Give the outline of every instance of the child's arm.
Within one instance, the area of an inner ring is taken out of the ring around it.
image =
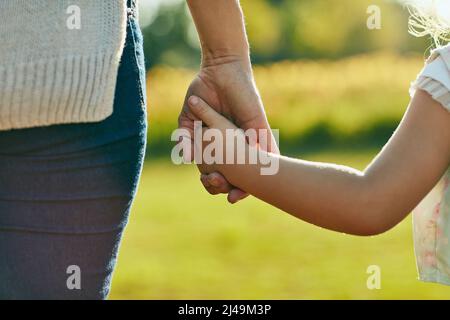
[[[260,165],[213,165],[210,171],[218,171],[224,175],[230,183],[271,204],[303,220],[328,229],[359,235],[370,235],[382,233],[399,223],[426,195],[444,174],[450,163],[450,113],[423,91],[418,90],[399,127],[381,152],[363,172],[347,167],[292,159],[272,154],[268,156],[279,158],[279,173],[272,176],[264,176],[260,174]],[[200,99],[196,106],[191,104],[192,112],[210,127],[222,129],[234,127],[231,123],[213,110]]]

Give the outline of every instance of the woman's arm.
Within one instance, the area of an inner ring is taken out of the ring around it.
[[[328,229],[359,235],[370,235],[382,233],[399,223],[426,195],[443,175],[450,163],[450,113],[426,93],[419,90],[416,94],[398,129],[380,153],[363,172],[342,166],[297,160],[270,154],[273,161],[279,160],[279,172],[271,176],[264,176],[260,174],[261,165],[213,165],[214,169],[219,171],[233,184],[255,196],[303,220]],[[198,116],[211,127],[224,128],[226,120],[204,106],[196,108],[192,106]]]
[[[199,34],[202,51],[202,63],[200,71],[189,87],[186,97],[196,95],[202,98],[215,110],[232,118],[234,122],[243,128],[265,129],[268,133],[272,131],[265,115],[264,108],[254,81],[249,54],[249,48],[242,11],[238,0],[187,0],[191,12]],[[229,201],[234,202],[245,197],[246,193],[234,188],[219,174],[215,174],[216,178],[221,180],[217,187],[210,184],[206,181],[202,181],[205,187],[210,193],[215,194],[224,192],[229,193]],[[191,112],[186,99],[178,120],[180,129],[188,130],[192,137],[195,117]],[[277,152],[277,146],[272,135],[268,145],[268,151]],[[185,149],[192,146],[192,140],[185,138],[183,142]]]
[[[200,40],[202,51],[202,65],[205,66],[221,64],[236,60],[242,61],[251,72],[249,54],[249,47],[245,29],[243,15],[238,0],[216,0],[212,1],[198,0],[187,0],[192,16],[196,25]]]

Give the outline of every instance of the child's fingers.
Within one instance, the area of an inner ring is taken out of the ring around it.
[[[202,99],[196,96],[191,96],[188,101],[190,109],[194,114],[196,116],[205,123],[208,127],[213,128],[221,129],[236,128],[230,121],[217,112],[211,107]]]

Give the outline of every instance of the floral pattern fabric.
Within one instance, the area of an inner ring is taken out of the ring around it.
[[[429,282],[433,282],[450,285],[450,189],[450,167],[437,184],[413,211],[413,228],[416,262],[420,280]],[[416,89],[421,89],[427,92],[446,109],[450,111],[450,45],[433,50],[424,68],[419,75],[416,81],[411,85],[411,94],[414,94]]]
[[[413,227],[415,251],[417,266],[420,280],[445,284],[450,286],[450,245],[449,241],[450,233],[450,190],[449,186],[450,182],[450,170],[447,170],[444,176],[426,197],[422,201],[416,208],[413,213]]]

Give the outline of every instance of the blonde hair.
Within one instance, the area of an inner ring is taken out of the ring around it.
[[[410,13],[409,26],[409,33],[417,37],[430,36],[438,46],[450,42],[450,4],[448,0],[406,0],[405,2]]]

